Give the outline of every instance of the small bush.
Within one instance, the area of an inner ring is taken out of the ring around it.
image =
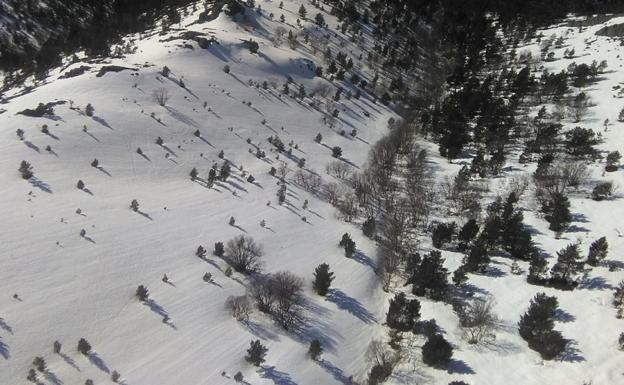
[[[84,355],[88,355],[89,354],[91,350],[91,346],[87,340],[83,338],[81,338],[78,343],[78,348],[77,346],[78,351]]]
[[[149,293],[147,288],[143,285],[139,285],[137,288],[135,293],[137,298],[141,301],[146,301],[149,297]]]
[[[250,363],[255,366],[259,366],[265,361],[265,357],[268,350],[259,340],[255,340],[250,342],[250,347],[247,351],[247,355],[245,357],[246,361]]]
[[[312,360],[317,361],[323,353],[323,349],[321,344],[319,340],[315,339],[311,341],[308,353]]]
[[[422,357],[425,364],[435,367],[444,367],[449,364],[453,353],[453,349],[449,342],[445,340],[442,335],[436,334],[429,338],[422,348]]]
[[[224,253],[224,244],[221,242],[216,242],[214,245],[214,255],[219,257],[223,257]]]
[[[601,201],[606,199],[612,195],[613,193],[613,186],[611,182],[604,182],[595,186],[592,192],[592,199],[596,201]]]

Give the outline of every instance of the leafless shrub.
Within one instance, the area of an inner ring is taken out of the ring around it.
[[[284,40],[284,36],[285,36],[287,32],[285,28],[281,26],[279,26],[274,29],[273,37],[272,35],[272,41],[275,47],[278,47],[282,45]]]
[[[315,94],[320,96],[324,98],[327,98],[331,93],[331,87],[328,85],[323,83],[317,86],[314,91]],[[332,110],[330,112],[334,110],[332,108]]]
[[[233,239],[229,240],[226,247],[226,254],[235,270],[244,273],[252,272],[260,268],[260,263],[259,259],[263,256],[263,250],[262,246],[258,244],[250,236],[239,235]]]
[[[326,172],[330,175],[334,176],[340,179],[347,179],[351,172],[351,167],[343,161],[335,160],[326,165]]]
[[[341,218],[347,222],[350,222],[357,217],[358,211],[358,207],[356,195],[351,192],[346,192],[343,196],[341,200],[339,201],[338,208],[341,214]]]
[[[340,199],[343,194],[343,188],[339,184],[334,182],[331,182],[324,185],[324,189],[328,202],[336,207],[340,201]]]
[[[248,296],[242,295],[244,296],[230,296],[226,299],[225,306],[232,316],[239,321],[243,322],[248,320],[250,315],[252,312],[252,308],[251,303]]]
[[[257,304],[259,310],[272,315],[279,324],[286,329],[289,329],[302,321],[301,294],[303,287],[303,281],[298,277],[291,273],[286,271],[281,271],[265,278],[254,281],[250,289],[250,294]]]
[[[473,300],[468,304],[460,309],[458,312],[459,319],[464,338],[471,344],[476,344],[491,343],[495,338],[495,330],[499,327],[500,323],[498,316],[494,312],[493,308],[495,303],[491,297],[485,298],[477,298]]]
[[[165,88],[159,88],[153,92],[153,97],[154,99],[159,105],[164,107],[167,103],[169,99],[169,95],[167,89]]]
[[[294,178],[294,182],[306,190],[315,193],[318,191],[322,184],[321,177],[314,173],[300,169],[295,172]]]

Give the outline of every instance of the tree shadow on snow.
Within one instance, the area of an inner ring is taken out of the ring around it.
[[[99,369],[108,374],[110,374],[110,370],[103,359],[97,354],[97,353],[93,352],[89,354],[89,361]]]
[[[80,369],[72,358],[63,353],[59,353],[59,354],[67,364],[75,369],[79,372],[81,371]]]
[[[450,374],[475,374],[474,370],[467,364],[462,360],[452,359],[449,364],[447,368],[447,372]]]
[[[146,218],[150,220],[151,221],[154,219],[148,214],[140,210],[137,210],[137,213]]]
[[[48,369],[47,368],[44,372],[44,374],[47,380],[53,384],[56,385],[63,385],[63,381],[54,373]]]
[[[258,338],[264,340],[279,341],[279,335],[262,325],[253,321],[249,320],[242,323],[249,331],[251,333]]]
[[[571,340],[568,343],[560,359],[565,362],[581,362],[585,361],[585,358],[579,354],[580,350],[575,346],[577,345],[576,341]]]
[[[2,329],[11,334],[13,334],[13,330],[11,326],[3,319],[5,318],[0,317],[0,329]]]
[[[99,124],[112,130],[114,129],[108,124],[106,120],[102,118],[97,116],[93,116],[92,119]]]
[[[339,289],[330,289],[329,295],[327,296],[327,300],[337,305],[339,309],[345,310],[350,313],[357,318],[364,322],[368,324],[377,322],[375,318],[359,301],[354,298],[352,298],[347,295]]]
[[[10,353],[8,345],[6,344],[0,339],[0,356],[1,356],[6,360],[8,360],[10,357]]]
[[[24,143],[27,147],[39,153],[40,151],[39,147],[34,144],[31,142],[27,140],[25,140]]]
[[[33,176],[28,181],[32,186],[38,188],[43,191],[52,194],[53,192],[49,184],[46,183]]]
[[[598,290],[612,290],[615,288],[603,277],[597,276],[582,280],[578,286],[579,289]]]
[[[377,268],[376,267],[375,263],[367,256],[359,250],[356,250],[352,257],[350,258],[361,264],[369,267],[373,269]]]
[[[319,361],[319,365],[325,370],[331,374],[336,380],[346,385],[352,384],[350,378],[345,375],[342,369],[338,368],[328,361],[323,359]]]
[[[270,379],[277,385],[297,385],[297,383],[293,381],[288,373],[279,371],[273,366],[267,366],[262,368],[261,377]]]

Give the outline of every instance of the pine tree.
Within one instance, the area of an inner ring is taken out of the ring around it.
[[[240,371],[238,372],[233,376],[235,377],[233,377],[236,382],[242,382],[244,378],[243,374]]]
[[[146,301],[149,297],[149,293],[147,288],[143,285],[139,285],[136,290],[136,297],[141,301]]]
[[[35,357],[32,364],[34,365],[39,372],[44,372],[46,369],[46,364],[45,360],[41,357],[37,356],[39,357]]]
[[[484,273],[489,265],[490,259],[488,252],[488,250],[483,241],[477,241],[470,249],[469,253],[464,259],[464,266],[467,272],[477,272]]]
[[[546,215],[545,218],[550,224],[549,229],[553,231],[558,235],[559,235],[567,229],[572,219],[572,217],[569,209],[570,203],[567,197],[561,193],[556,192],[551,195],[551,199],[547,204],[545,208]]]
[[[623,122],[624,122],[624,108],[622,108],[619,113],[618,116],[618,121]]]
[[[192,169],[189,175],[190,175],[191,180],[194,181],[195,181],[198,175],[198,170],[197,172],[196,168],[192,168]]]
[[[216,242],[214,246],[214,255],[219,257],[223,257],[224,253],[224,246],[222,242]]]
[[[465,249],[478,233],[479,231],[479,226],[475,219],[470,219],[461,229],[458,235],[458,238],[460,242],[460,249]]]
[[[60,354],[61,350],[62,347],[60,342],[58,341],[54,341],[53,346],[53,352],[57,354]]]
[[[299,13],[298,11],[300,17],[305,20],[307,12],[307,11],[303,4],[302,4],[299,9]]]
[[[131,210],[135,212],[137,212],[139,209],[139,204],[137,200],[135,199],[134,198],[131,202],[130,207]]]
[[[563,338],[560,332],[554,330],[554,321],[558,306],[558,302],[556,297],[550,297],[543,293],[539,293],[531,300],[529,308],[525,314],[520,319],[518,324],[520,336],[527,342],[530,348],[540,353],[543,359],[550,360],[558,356],[564,351],[568,341]]]
[[[85,108],[85,114],[90,117],[93,116],[94,112],[94,108],[89,102]]]
[[[356,249],[356,245],[354,241],[353,241],[348,233],[344,233],[340,241],[338,245],[344,247],[345,253],[346,258],[351,258]]]
[[[330,266],[326,263],[323,263],[316,267],[314,274],[313,289],[321,296],[325,296],[330,288],[331,284],[334,279],[334,273],[329,270]]]
[[[252,340],[250,344],[250,348],[247,350],[247,354],[245,358],[247,362],[248,362],[255,366],[259,366],[265,361],[265,357],[268,350],[259,340]]]
[[[99,162],[98,159],[94,159],[91,163],[91,166],[96,168],[99,166]]]
[[[404,292],[401,292],[392,299],[391,298],[388,312],[386,316],[386,325],[392,329],[404,332],[413,331],[420,317],[420,302],[416,299],[408,300]]]
[[[219,178],[220,180],[225,182],[230,175],[231,171],[231,169],[229,164],[226,160],[226,162],[224,162],[220,170],[219,174]]]
[[[24,160],[22,160],[20,166],[18,169],[19,173],[20,172],[23,179],[27,180],[34,176],[34,174],[32,170],[32,167],[30,163]]]
[[[575,281],[574,280],[575,275],[581,271],[583,267],[583,262],[580,262],[580,253],[578,244],[570,244],[557,253],[558,258],[556,263],[551,270],[552,279],[554,282],[566,285],[573,285]]]
[[[83,338],[81,338],[78,343],[78,351],[84,355],[88,355],[89,354],[91,350],[91,346],[87,340]]]
[[[323,353],[323,349],[321,344],[319,340],[315,339],[311,341],[308,353],[312,360],[317,361]]]
[[[429,338],[422,348],[422,358],[424,363],[430,366],[439,367],[444,367],[449,364],[453,353],[453,349],[449,342],[441,335],[435,334]]]
[[[196,256],[202,259],[204,259],[204,258],[206,254],[206,250],[201,245],[197,248],[196,252]]]
[[[83,181],[82,180],[78,180],[76,187],[81,190],[84,189],[85,185]]]
[[[605,237],[601,237],[590,245],[588,258],[587,259],[587,263],[592,266],[596,266],[603,260],[607,257],[608,251],[608,243]]]
[[[444,266],[444,260],[441,253],[436,250],[432,250],[428,255],[424,256],[419,264],[415,268],[408,282],[412,284],[412,293],[419,296],[427,296],[435,300],[442,300],[446,294],[448,287],[448,280],[447,282],[448,271]]]
[[[372,239],[374,238],[376,229],[376,222],[374,217],[370,217],[363,223],[362,228],[362,230],[365,236]]]

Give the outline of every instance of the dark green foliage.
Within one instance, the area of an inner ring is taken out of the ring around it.
[[[135,199],[134,198],[131,202],[130,207],[131,210],[135,212],[137,212],[139,209],[139,204],[137,200]]]
[[[362,230],[365,236],[372,239],[374,238],[376,229],[376,222],[374,217],[370,217],[363,223],[362,228]]]
[[[475,219],[470,219],[461,229],[458,235],[458,238],[460,242],[460,249],[465,249],[470,242],[475,238],[479,231],[479,226]]]
[[[216,242],[214,245],[214,255],[219,257],[223,257],[224,253],[224,244],[221,242]]]
[[[76,185],[78,189],[82,190],[85,186],[84,182],[82,180],[78,180],[77,185]]]
[[[551,269],[551,280],[553,283],[567,286],[571,286],[575,284],[575,276],[582,270],[584,263],[580,261],[581,258],[578,244],[570,244],[557,253],[557,262]]]
[[[248,48],[251,53],[257,53],[259,49],[259,44],[255,41],[251,39],[249,39],[246,43]]]
[[[89,102],[85,108],[85,114],[90,117],[93,116],[94,112],[94,108]]]
[[[81,338],[78,343],[78,348],[77,348],[79,352],[85,355],[87,355],[89,354],[91,350],[91,346],[87,340],[83,338]]]
[[[572,220],[572,216],[569,209],[570,203],[567,197],[563,193],[555,192],[550,195],[550,200],[544,205],[543,210],[546,213],[545,218],[550,224],[549,229],[558,234],[560,234],[566,230]]]
[[[424,363],[430,366],[437,367],[444,367],[449,364],[453,353],[453,349],[449,342],[441,335],[435,334],[429,338],[422,348],[422,358]]]
[[[311,341],[310,346],[308,352],[309,355],[312,360],[317,361],[323,353],[323,349],[321,344],[319,340],[315,339]]]
[[[575,128],[565,133],[565,145],[568,153],[575,156],[582,156],[593,155],[597,151],[592,147],[599,143],[593,130],[576,126]]]
[[[247,354],[245,360],[255,366],[259,366],[265,361],[265,357],[268,350],[265,346],[261,344],[260,340],[252,340],[250,344],[250,348],[247,350]]]
[[[530,261],[530,265],[527,280],[530,283],[539,284],[544,283],[546,279],[546,275],[548,271],[548,264],[545,258],[535,252]]]
[[[61,351],[62,344],[58,341],[54,341],[53,346],[53,351],[55,354],[59,354]]]
[[[463,266],[467,272],[475,272],[484,273],[489,265],[490,259],[487,248],[483,241],[477,241],[470,249],[468,255],[464,259]]]
[[[558,306],[558,302],[556,297],[549,297],[544,293],[538,293],[531,301],[529,308],[525,314],[520,319],[518,324],[520,336],[527,342],[530,348],[540,353],[543,359],[548,360],[554,359],[564,351],[567,345],[568,341],[562,337],[561,333],[554,330],[554,322]]]
[[[206,250],[201,245],[197,248],[196,252],[196,256],[202,259],[204,258],[206,254]]]
[[[467,274],[467,267],[463,265],[459,267],[453,272],[452,280],[453,282],[456,286],[460,286],[464,284],[468,279]]]
[[[354,241],[353,241],[348,233],[344,233],[342,237],[340,243],[339,241],[339,246],[343,247],[345,251],[345,256],[349,258],[351,258],[356,249],[356,245]]]
[[[420,303],[417,299],[407,300],[405,293],[401,292],[392,299],[390,300],[390,304],[388,312],[386,316],[386,325],[392,329],[404,332],[413,331],[420,317]]]
[[[32,364],[34,365],[39,372],[44,372],[46,369],[46,364],[45,360],[41,357],[37,356],[39,357],[35,357]]]
[[[605,237],[601,237],[590,245],[588,258],[587,259],[587,263],[592,266],[596,266],[603,260],[607,257],[608,251],[608,243]]]
[[[332,149],[332,156],[335,158],[340,158],[342,155],[342,149],[338,146],[334,146]]]
[[[32,167],[30,163],[24,160],[22,160],[20,166],[18,169],[19,173],[20,172],[23,179],[27,180],[34,176],[34,174],[32,170]]]
[[[196,171],[196,168],[193,168],[190,173],[190,177],[193,182],[197,177],[198,175],[197,169]]]
[[[139,285],[136,290],[136,297],[141,301],[146,301],[149,297],[149,293],[147,288],[143,285]]]
[[[412,293],[419,296],[426,296],[436,300],[441,300],[445,297],[448,287],[447,277],[448,273],[447,269],[443,266],[444,260],[440,252],[436,250],[432,250],[429,254],[424,256],[421,262],[415,268],[408,282],[412,284]]]
[[[230,175],[231,173],[231,168],[229,162],[225,161],[227,162],[224,162],[219,172],[219,178],[220,180],[225,182]]]
[[[313,289],[321,296],[325,296],[327,293],[331,285],[331,283],[334,279],[334,273],[329,270],[329,266],[327,263],[323,263],[316,267],[314,274]]]
[[[451,242],[454,234],[456,230],[456,226],[455,221],[449,224],[445,223],[441,223],[436,226],[432,233],[432,238],[433,246],[439,249],[443,247],[447,243]]]
[[[368,381],[368,385],[377,385],[384,382],[392,373],[392,369],[389,364],[384,365],[383,363],[378,363],[373,366],[370,371]]]

